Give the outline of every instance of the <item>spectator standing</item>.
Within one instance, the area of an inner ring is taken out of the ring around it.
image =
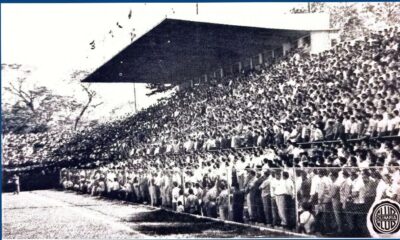
[[[219,217],[223,220],[228,220],[229,218],[229,192],[225,184],[221,182],[220,187],[221,190],[218,197],[217,198],[217,203],[219,211]]]
[[[332,205],[336,228],[336,230],[340,235],[343,231],[342,214],[342,204],[340,200],[340,188],[343,180],[339,178],[339,176],[338,171],[333,171],[330,175],[330,176],[332,183],[332,189],[330,197],[332,200]]]
[[[248,176],[245,183],[244,187],[246,195],[246,199],[248,208],[249,217],[249,221],[252,222],[256,221],[256,194],[256,185],[257,179],[256,174],[254,170],[249,170],[248,172]]]
[[[268,170],[267,169],[264,173],[264,179],[265,179],[262,183],[259,188],[261,190],[261,194],[263,205],[264,214],[265,218],[265,223],[267,226],[271,226],[272,222],[272,213],[271,194],[271,182],[270,171]]]
[[[16,174],[14,174],[12,178],[12,181],[14,189],[14,194],[19,195],[20,191],[20,179],[18,175]]]
[[[231,220],[237,222],[243,222],[243,218],[244,204],[245,196],[244,191],[242,191],[239,187],[238,178],[236,173],[237,173],[235,168],[232,168],[232,195],[231,208],[232,213]]]
[[[186,206],[185,208],[188,213],[195,214],[199,214],[199,201],[198,197],[194,194],[193,189],[190,188],[188,191],[188,195],[189,194],[186,199]]]
[[[322,233],[328,233],[332,230],[330,226],[331,226],[332,220],[332,201],[331,197],[332,187],[332,180],[328,177],[327,170],[325,169],[320,169],[319,171],[320,183],[317,190],[318,202],[319,217],[316,218],[320,220],[321,224],[321,229],[320,229]]]

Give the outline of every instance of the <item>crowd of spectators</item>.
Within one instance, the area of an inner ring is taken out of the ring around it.
[[[52,158],[61,161],[93,161],[97,167],[93,169],[78,168],[62,171],[60,183],[67,189],[74,189],[95,195],[102,195],[171,208],[175,210],[236,221],[256,222],[289,229],[299,227],[306,233],[319,232],[323,234],[338,233],[349,234],[353,233],[366,234],[364,219],[369,207],[376,199],[388,198],[399,201],[400,191],[399,150],[400,122],[400,94],[399,53],[400,33],[397,26],[351,42],[341,42],[331,49],[318,54],[309,54],[296,50],[268,64],[236,74],[226,74],[221,78],[213,78],[182,90],[135,115],[74,134],[71,139],[52,152]]]
[[[40,165],[58,161],[58,159],[50,157],[54,151],[63,145],[71,137],[71,133],[67,131],[60,132],[58,131],[51,131],[49,132],[21,134],[4,134],[2,140],[2,165],[10,168],[27,166],[32,165]]]
[[[304,142],[398,135],[400,126],[399,77],[399,29],[395,27],[353,42],[341,42],[330,50],[317,54],[302,54],[298,51],[294,51],[266,67],[262,66],[259,70],[252,70],[242,74],[231,74],[219,79],[213,79],[177,92],[171,97],[135,115],[119,121],[99,126],[93,130],[80,133],[73,140],[58,151],[60,158],[87,158],[112,160],[147,154],[151,155],[244,147],[264,147],[269,144],[281,145],[290,142]]]
[[[17,141],[6,141],[8,145],[13,146],[4,159],[8,162],[66,161],[77,160],[109,161],[147,154],[153,155],[186,152],[244,147],[264,147],[269,144],[281,145],[290,142],[305,142],[394,135],[398,135],[400,126],[399,77],[399,28],[393,27],[353,42],[341,42],[330,50],[317,54],[305,54],[297,49],[282,57],[253,69],[237,74],[226,73],[223,78],[213,78],[177,92],[156,104],[130,117],[102,124],[76,133],[67,141],[56,148],[42,148],[43,152],[52,152],[47,157],[39,154],[34,157],[26,157],[13,150],[25,148],[22,152],[36,151],[29,136],[11,136]],[[55,142],[50,139],[45,145],[51,145]]]
[[[369,208],[375,200],[386,198],[400,201],[399,143],[398,139],[400,126],[399,79],[399,50],[400,36],[397,26],[352,42],[343,42],[320,54],[305,54],[298,49],[267,66],[235,75],[227,75],[178,92],[170,98],[118,123],[118,128],[99,127],[105,130],[95,132],[95,140],[81,145],[86,155],[88,143],[97,149],[91,153],[93,158],[100,159],[106,153],[110,163],[101,163],[93,170],[76,169],[62,173],[61,183],[65,188],[74,189],[95,195],[104,195],[171,208],[175,210],[241,222],[254,222],[290,229],[298,228],[307,233],[367,235],[365,219]],[[111,142],[103,145],[112,150],[102,151],[102,143],[108,141],[108,134],[112,137]],[[325,142],[318,145],[309,142]]]
[[[265,224],[270,227],[275,227],[301,231],[311,234],[319,233],[334,236],[349,236],[353,234],[360,236],[368,236],[366,216],[370,207],[374,201],[386,198],[400,202],[400,146],[398,140],[383,142],[366,140],[356,143],[333,143],[316,146],[305,150],[294,144],[278,147],[272,146],[243,150],[213,151],[209,152],[145,157],[101,164],[95,168],[84,168],[66,169],[61,172],[60,184],[66,189],[71,189],[85,193],[110,197],[138,203],[143,203],[172,209],[176,211],[241,222]]]

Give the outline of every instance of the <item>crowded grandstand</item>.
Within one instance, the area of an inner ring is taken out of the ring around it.
[[[392,27],[351,42],[339,42],[329,50],[316,54],[310,53],[307,47],[297,48],[257,68],[208,79],[183,89],[154,105],[124,119],[99,125],[61,138],[53,134],[13,137],[3,140],[3,167],[54,166],[61,168],[57,184],[65,189],[170,209],[176,211],[239,222],[265,225],[269,227],[313,234],[353,236],[369,236],[366,221],[368,210],[375,201],[385,198],[400,202],[400,132],[399,55],[400,33],[398,27]],[[32,148],[24,149],[24,145]]]

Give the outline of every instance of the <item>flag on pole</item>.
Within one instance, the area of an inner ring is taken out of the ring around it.
[[[95,40],[94,40],[88,44],[91,46],[91,50],[94,50],[95,48]]]
[[[131,19],[132,15],[132,11],[131,8],[128,15],[128,19]]]

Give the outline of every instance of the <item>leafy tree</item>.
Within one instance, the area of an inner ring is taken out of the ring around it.
[[[103,102],[96,102],[97,98],[97,94],[95,90],[92,89],[90,84],[86,83],[82,83],[79,81],[87,76],[88,76],[89,72],[84,70],[76,70],[71,74],[70,83],[75,83],[79,82],[79,87],[81,91],[83,91],[86,96],[86,101],[82,103],[80,103],[79,107],[80,109],[78,115],[75,117],[73,129],[76,130],[81,122],[85,114],[103,104]]]
[[[330,27],[334,28],[339,30],[339,36],[342,41],[352,40],[358,37],[365,35],[369,30],[367,25],[368,19],[364,13],[364,5],[360,3],[351,3],[347,2],[339,3],[329,3],[313,2],[308,4],[307,8],[303,6],[301,7],[294,8],[289,12],[294,13],[330,13]]]
[[[24,71],[21,64],[2,64],[2,70],[9,69],[23,73],[14,81],[10,81],[3,87],[2,116],[3,123],[2,128],[3,133],[25,133],[44,132],[50,129],[60,129],[71,128],[75,130],[79,127],[85,114],[91,110],[103,103],[94,103],[97,95],[90,87],[79,82],[79,89],[86,95],[87,100],[83,102],[77,100],[75,96],[65,96],[56,94],[45,86],[30,86],[28,82],[30,71]],[[84,71],[76,71],[70,76],[73,81],[84,75],[88,73]],[[3,96],[8,94],[8,98]]]
[[[368,29],[365,23],[365,19],[361,13],[360,7],[363,6],[356,3],[351,3],[345,2],[347,3],[341,3],[333,4],[329,6],[329,11],[331,19],[330,20],[331,27],[339,29],[339,33],[341,41],[346,41],[355,39],[368,33]]]
[[[11,132],[18,133],[43,132],[51,128],[63,127],[71,123],[69,113],[75,111],[78,106],[75,100],[71,97],[55,94],[50,90],[43,86],[26,87],[26,78],[19,78],[16,83],[10,83],[9,86],[4,87],[5,92],[10,94],[15,97],[13,102],[7,101],[3,101],[2,107],[3,113],[2,117],[3,123],[3,133]]]
[[[365,3],[363,9],[362,8],[362,13],[366,16],[372,21],[371,25],[374,26],[373,25],[382,23],[386,25],[387,26],[392,26],[400,24],[400,2],[380,2],[376,3]]]

